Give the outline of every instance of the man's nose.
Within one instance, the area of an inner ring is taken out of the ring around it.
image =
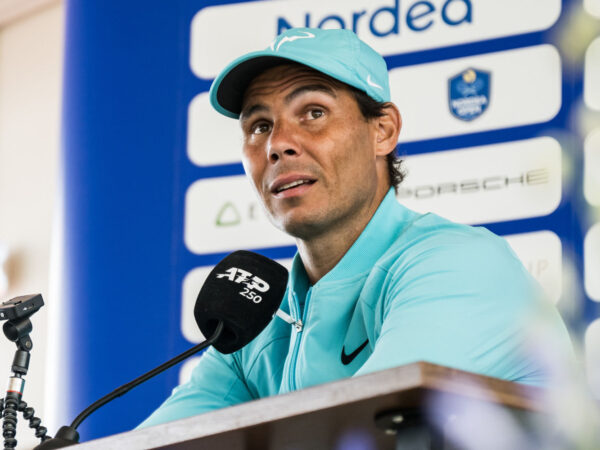
[[[300,148],[297,141],[297,133],[295,133],[293,125],[285,121],[279,121],[274,124],[269,137],[267,151],[267,155],[269,162],[274,163],[283,158],[297,156],[300,154]]]

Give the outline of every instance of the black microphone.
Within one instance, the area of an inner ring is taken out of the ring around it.
[[[228,256],[215,266],[202,287],[197,299],[194,310],[195,319],[204,336],[212,336],[218,323],[223,321],[224,329],[219,339],[212,345],[220,352],[226,354],[234,352],[243,347],[257,336],[268,324],[280,306],[287,284],[288,275],[287,269],[278,263],[261,255],[246,251],[236,251]]]
[[[34,450],[45,450],[62,448],[79,442],[79,434],[76,429],[84,419],[94,411],[110,401],[210,345],[225,354],[234,352],[240,349],[252,340],[269,324],[279,307],[284,296],[288,277],[287,269],[278,263],[261,255],[247,251],[236,251],[226,257],[216,265],[208,276],[197,298],[194,310],[195,319],[204,336],[210,336],[208,339],[156,368],[125,384],[95,402],[78,415],[71,425],[61,427],[55,437],[36,446]]]

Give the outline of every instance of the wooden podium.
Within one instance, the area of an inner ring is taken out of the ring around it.
[[[418,362],[359,377],[341,380],[282,395],[262,399],[141,430],[136,430],[84,443],[76,447],[82,450],[141,449],[258,450],[277,449],[286,450],[389,449],[400,448],[413,449],[450,448],[439,434],[428,424],[427,417],[420,414],[432,400],[441,395],[445,398],[484,404],[492,403],[520,414],[535,414],[541,411],[541,389],[422,362]]]

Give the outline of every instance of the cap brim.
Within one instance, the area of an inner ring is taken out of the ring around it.
[[[253,79],[261,73],[284,62],[293,60],[287,58],[268,55],[259,52],[255,52],[237,60],[230,64],[229,68],[226,68],[213,83],[210,90],[210,100],[213,107],[222,114],[232,118],[238,118],[241,112],[244,94],[248,86]]]

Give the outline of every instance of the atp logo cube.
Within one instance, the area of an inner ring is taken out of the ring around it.
[[[268,292],[270,288],[269,284],[265,281],[249,272],[243,269],[232,267],[215,276],[219,279],[226,278],[231,281],[238,284],[242,284],[246,286],[239,294],[246,298],[251,300],[255,303],[260,303],[263,297],[254,291],[264,293]]]

